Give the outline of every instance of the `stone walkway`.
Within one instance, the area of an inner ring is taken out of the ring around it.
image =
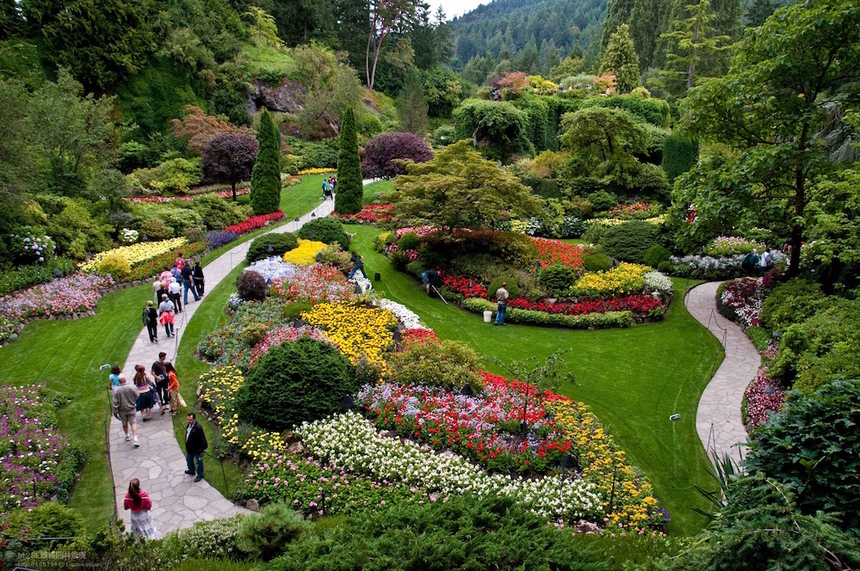
[[[716,292],[720,282],[710,282],[698,286],[689,291],[685,300],[686,307],[694,317],[714,334],[725,348],[725,358],[704,391],[699,402],[696,421],[697,432],[712,462],[714,452],[721,459],[726,453],[736,462],[740,461],[746,450],[747,434],[742,421],[741,410],[743,395],[747,386],[754,378],[760,366],[761,358],[755,347],[739,326],[720,315],[716,309]]]
[[[184,416],[171,417],[169,413],[162,416],[156,406],[151,422],[143,423],[138,415],[137,425],[140,447],[135,449],[130,441],[126,443],[120,422],[112,417],[109,440],[111,469],[113,474],[118,514],[125,522],[126,530],[130,530],[130,512],[122,509],[129,479],[137,477],[140,481],[142,489],[148,492],[153,504],[152,514],[160,537],[169,531],[190,527],[197,521],[228,517],[249,511],[227,500],[205,480],[195,484],[192,477],[183,473],[186,468],[184,450],[179,447],[174,432],[174,422],[184,428],[186,421]],[[183,313],[176,313],[175,336],[169,339],[164,336],[163,327],[159,327],[159,343],[151,343],[145,326],[135,342],[122,371],[131,383],[134,375],[134,366],[139,363],[144,365],[148,374],[160,351],[166,352],[168,361],[173,362],[186,324],[206,297],[197,302],[189,295],[190,304],[183,307]],[[248,241],[233,248],[205,266],[206,291],[211,292],[244,258],[252,241]],[[335,203],[327,199],[311,212],[272,231],[277,233],[293,232],[315,217],[324,217],[331,213]],[[206,479],[223,478],[217,461],[206,457],[204,461]],[[183,379],[180,372],[180,383],[191,381]]]

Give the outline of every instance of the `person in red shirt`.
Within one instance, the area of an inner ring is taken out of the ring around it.
[[[124,510],[131,510],[131,526],[136,539],[154,540],[157,536],[157,532],[150,511],[153,505],[146,491],[141,491],[139,479],[135,478],[130,481],[128,491],[124,499]]]

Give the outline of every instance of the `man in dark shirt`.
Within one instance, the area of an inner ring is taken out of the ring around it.
[[[200,300],[196,290],[193,285],[193,270],[189,263],[185,263],[181,271],[181,274],[184,291],[184,299],[183,303],[187,306],[188,302],[188,293],[190,289],[196,302]]]
[[[202,426],[196,420],[196,413],[190,412],[187,416],[186,443],[186,453],[187,469],[185,473],[191,475],[195,475],[195,468],[194,464],[196,459],[196,477],[193,482],[199,482],[204,478],[203,454],[208,447],[207,441]]]
[[[169,401],[168,385],[169,381],[164,365],[166,361],[166,352],[160,352],[158,360],[153,363],[151,369],[151,375],[155,381],[158,394],[160,398],[160,402],[166,405]],[[163,405],[161,408],[162,414],[166,413]]]

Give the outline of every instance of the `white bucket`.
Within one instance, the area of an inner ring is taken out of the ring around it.
[[[485,323],[490,323],[492,320],[492,311],[484,311],[483,314],[483,318]]]

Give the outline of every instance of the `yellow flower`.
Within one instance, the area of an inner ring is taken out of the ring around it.
[[[92,259],[79,265],[80,270],[84,272],[96,272],[100,263],[105,257],[112,255],[117,255],[126,259],[131,266],[150,259],[169,251],[183,246],[188,242],[184,237],[155,242],[142,242],[127,246],[120,247],[96,254]]]
[[[311,240],[306,240],[298,238],[298,247],[285,253],[283,257],[283,261],[299,265],[310,265],[316,262],[316,255],[328,246],[325,243]]]

